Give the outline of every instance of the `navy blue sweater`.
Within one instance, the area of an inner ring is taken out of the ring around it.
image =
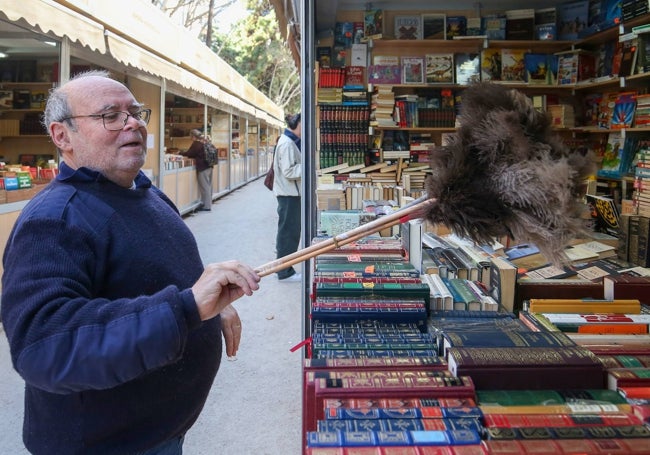
[[[3,264],[1,317],[10,345],[13,365],[26,382],[25,397],[24,443],[35,454],[130,454],[150,448],[184,433],[198,417],[218,369],[221,356],[220,318],[201,323],[190,288],[204,270],[195,240],[173,204],[141,173],[136,179],[136,189],[121,188],[94,171],[83,169],[75,171],[62,163],[60,175],[26,206],[15,224],[4,253]]]

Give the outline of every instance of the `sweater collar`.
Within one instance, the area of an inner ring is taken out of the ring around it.
[[[85,183],[97,181],[98,182],[108,182],[113,183],[100,172],[84,167],[73,169],[64,162],[61,162],[59,166],[59,173],[56,178],[57,181],[72,183],[77,182],[81,182]],[[151,180],[141,171],[139,171],[134,181],[136,188],[150,188],[152,184]]]
[[[284,134],[288,137],[295,143],[299,150],[301,147],[301,138],[294,134],[291,130],[287,129],[285,129]]]

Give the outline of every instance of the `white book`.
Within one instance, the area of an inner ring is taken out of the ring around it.
[[[454,302],[453,301],[453,297],[451,293],[439,275],[434,274],[432,275],[427,275],[431,277],[431,280],[440,292],[442,297],[443,306],[443,310],[452,310]]]

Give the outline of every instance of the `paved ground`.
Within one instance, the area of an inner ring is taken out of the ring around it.
[[[184,455],[292,455],[301,453],[301,350],[291,354],[290,348],[302,341],[301,283],[279,283],[274,275],[262,278],[261,289],[250,298],[244,297],[235,303],[243,322],[243,335],[239,353],[235,361],[223,360],[213,388],[201,416],[187,435],[184,450]],[[275,237],[277,221],[275,197],[262,184],[261,178],[214,202],[212,212],[201,212],[184,218],[195,235],[200,246],[204,262],[238,259],[253,266],[259,266],[275,258]],[[23,383],[12,368],[5,336],[0,335],[0,420],[2,424],[0,435],[0,455],[27,454],[21,442]]]

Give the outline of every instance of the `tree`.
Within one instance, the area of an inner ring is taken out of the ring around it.
[[[286,43],[282,40],[274,10],[268,0],[247,0],[247,9],[250,13],[246,18],[236,23],[228,33],[222,33],[213,25],[228,6],[237,0],[223,1],[216,5],[214,0],[151,0],[171,17],[176,17],[187,28],[197,31],[197,36],[206,43],[219,56],[274,102],[289,112],[299,112],[301,91],[299,74]]]

